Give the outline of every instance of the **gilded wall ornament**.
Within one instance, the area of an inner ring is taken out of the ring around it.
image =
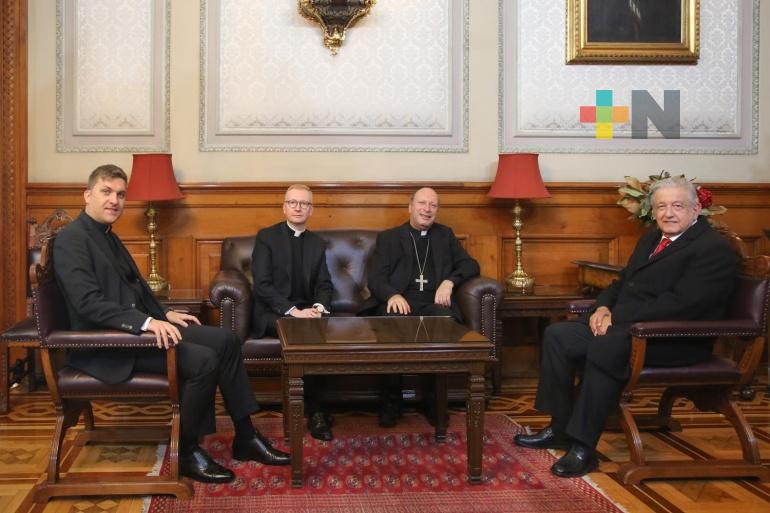
[[[344,41],[346,30],[353,25],[359,18],[368,15],[377,0],[298,0],[300,14],[309,20],[319,24],[324,32],[323,44],[331,51],[332,55],[336,55]]]

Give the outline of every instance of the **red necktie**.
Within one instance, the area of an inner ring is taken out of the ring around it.
[[[649,258],[653,257],[659,253],[671,244],[672,240],[666,237],[663,237],[658,244],[652,253],[651,253]]]

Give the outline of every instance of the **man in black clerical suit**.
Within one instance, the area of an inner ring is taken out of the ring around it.
[[[694,185],[680,176],[657,181],[652,188],[652,204],[657,226],[640,239],[620,277],[598,296],[594,310],[581,319],[556,323],[547,328],[544,335],[536,408],[553,416],[550,425],[534,435],[515,435],[514,444],[530,448],[563,448],[569,451],[552,466],[552,473],[562,477],[579,477],[597,467],[595,449],[609,414],[617,405],[623,388],[629,376],[630,324],[645,321],[720,319],[733,289],[739,260],[726,239],[713,229],[701,214],[701,208]],[[710,359],[714,339],[658,339],[648,344],[645,364],[652,366],[674,366],[687,365]],[[573,392],[574,379],[578,368],[583,368],[583,376],[576,401]]]
[[[252,334],[256,339],[265,336],[277,337],[275,322],[281,317],[316,318],[329,313],[333,288],[325,257],[325,242],[317,235],[306,229],[306,224],[313,211],[312,192],[306,185],[294,184],[287,189],[282,209],[286,220],[259,231],[256,237],[252,258],[253,296]],[[319,378],[315,376],[305,376],[305,399],[309,430],[314,438],[327,441],[333,438],[330,426],[332,418],[321,410],[319,398]]]
[[[439,207],[439,197],[433,189],[425,187],[413,193],[408,206],[410,220],[404,224],[382,232],[378,235],[369,273],[368,284],[379,315],[450,316],[462,323],[462,319],[458,306],[452,299],[453,289],[469,279],[478,276],[480,271],[479,264],[463,249],[450,227],[435,222]],[[400,376],[391,376],[386,378],[383,406],[379,415],[380,425],[386,427],[395,425],[399,414],[401,395]]]
[[[164,308],[154,297],[127,250],[111,228],[121,215],[124,207],[127,179],[122,169],[113,165],[103,165],[91,172],[84,196],[85,210],[58,234],[53,251],[55,277],[63,293],[72,330],[114,329],[136,334],[148,331],[155,335],[158,349],[104,349],[70,352],[68,365],[111,385],[128,380],[134,372],[147,371],[161,373],[166,372],[166,348],[177,346],[178,371],[181,381],[180,393],[181,425],[180,448],[180,473],[197,481],[219,483],[232,481],[235,477],[232,471],[216,463],[198,444],[199,437],[215,431],[215,393],[218,385],[236,430],[232,450],[236,460],[252,460],[271,465],[288,465],[289,455],[275,449],[252,426],[250,415],[258,410],[243,363],[238,339],[228,330],[202,325],[196,317]]]

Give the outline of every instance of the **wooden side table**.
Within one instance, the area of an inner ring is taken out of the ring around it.
[[[167,297],[157,297],[161,303],[170,308],[183,310],[200,318],[204,305],[209,298],[203,294],[202,289],[172,289]],[[200,319],[202,324],[206,324],[205,319]]]
[[[504,331],[503,326],[505,319],[520,318],[538,318],[538,340],[534,347],[535,360],[533,363],[535,368],[539,368],[540,345],[545,327],[552,321],[566,317],[568,313],[568,306],[571,301],[585,299],[585,296],[579,293],[576,287],[553,286],[543,285],[535,285],[533,295],[521,295],[510,293],[506,293],[498,311],[498,317],[500,324],[499,328],[503,338],[503,345],[516,345],[516,341],[512,340],[513,335]],[[495,365],[499,365],[496,371],[502,375],[502,354]],[[535,376],[536,372],[523,372],[523,376]]]

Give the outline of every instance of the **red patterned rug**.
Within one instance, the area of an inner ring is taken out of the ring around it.
[[[446,442],[440,445],[433,441],[431,427],[418,415],[405,416],[395,429],[378,428],[375,418],[336,417],[333,429],[336,438],[330,442],[319,442],[306,435],[304,442],[304,488],[291,489],[289,467],[269,467],[253,462],[236,462],[231,459],[231,432],[207,437],[205,448],[218,461],[233,469],[239,477],[228,485],[195,484],[195,497],[187,502],[166,497],[153,497],[149,502],[147,513],[335,512],[376,513],[564,512],[571,513],[595,512],[618,513],[622,512],[612,502],[582,479],[563,479],[553,476],[548,469],[555,459],[545,451],[527,450],[513,446],[511,437],[524,429],[505,416],[488,414],[485,418],[483,481],[482,485],[469,485],[466,481],[465,415],[452,414]],[[258,419],[258,427],[279,447],[283,447],[281,419]]]

